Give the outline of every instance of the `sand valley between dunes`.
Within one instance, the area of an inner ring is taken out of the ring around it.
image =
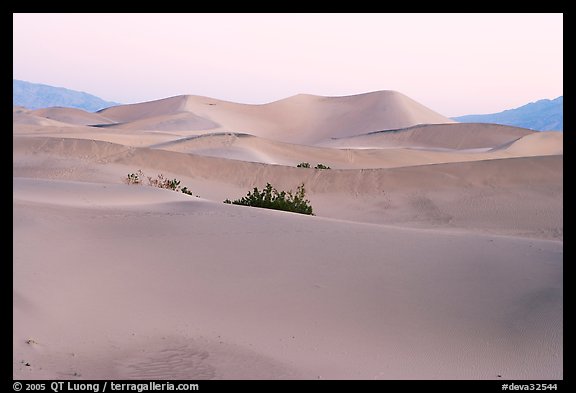
[[[13,379],[563,379],[563,134],[488,124],[456,123],[395,91],[381,91],[346,97],[299,95],[263,105],[244,105],[198,96],[181,96],[143,103],[113,107],[94,113],[69,108],[13,109]],[[240,198],[254,187],[262,188],[268,181],[280,190],[294,190],[303,182],[315,216],[226,204],[222,200]],[[122,180],[136,171],[178,179],[193,192],[193,196],[145,185],[128,185]],[[296,168],[302,162],[327,164],[331,169]]]

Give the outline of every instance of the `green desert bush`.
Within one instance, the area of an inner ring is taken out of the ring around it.
[[[182,187],[184,188],[181,188],[181,192],[186,194],[189,195],[193,195],[191,191],[186,187]]]
[[[306,162],[303,162],[296,165],[299,168],[311,168],[310,163]],[[316,169],[331,169],[330,167],[320,163],[313,168]]]
[[[309,200],[306,200],[304,184],[300,185],[295,194],[291,191],[282,191],[280,192],[269,183],[266,186],[262,191],[255,187],[253,191],[249,191],[245,197],[232,201],[226,199],[223,203],[248,206],[271,209],[293,212],[302,214],[313,215],[313,210]]]

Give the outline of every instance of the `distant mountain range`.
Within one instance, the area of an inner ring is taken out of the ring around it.
[[[475,123],[491,123],[521,127],[541,131],[548,131],[550,130],[563,131],[563,95],[553,100],[544,99],[513,109],[506,110],[502,112],[490,114],[467,115],[451,118],[459,122]]]
[[[35,109],[53,107],[64,107],[77,108],[92,112],[112,106],[119,105],[118,103],[107,101],[93,95],[83,92],[63,88],[17,80],[13,79],[13,106],[23,106],[29,109]]]

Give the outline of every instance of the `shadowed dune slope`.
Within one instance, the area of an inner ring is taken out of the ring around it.
[[[533,155],[563,155],[563,133],[551,132],[535,132],[512,142],[504,144],[491,150],[494,151],[505,150],[507,153],[528,156]]]
[[[322,144],[326,146],[345,148],[379,148],[397,147],[450,149],[487,149],[511,142],[523,137],[537,132],[521,128],[508,126],[476,123],[456,123],[452,124],[420,125],[403,129],[376,132],[344,138],[333,139]]]

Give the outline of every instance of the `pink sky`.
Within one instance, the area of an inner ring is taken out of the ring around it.
[[[84,91],[108,100],[124,103],[142,102],[182,94],[194,94],[243,103],[266,103],[300,93],[334,96],[355,94],[379,90],[397,90],[446,116],[497,112],[544,98],[555,98],[563,94],[563,14],[13,14],[13,78]]]

